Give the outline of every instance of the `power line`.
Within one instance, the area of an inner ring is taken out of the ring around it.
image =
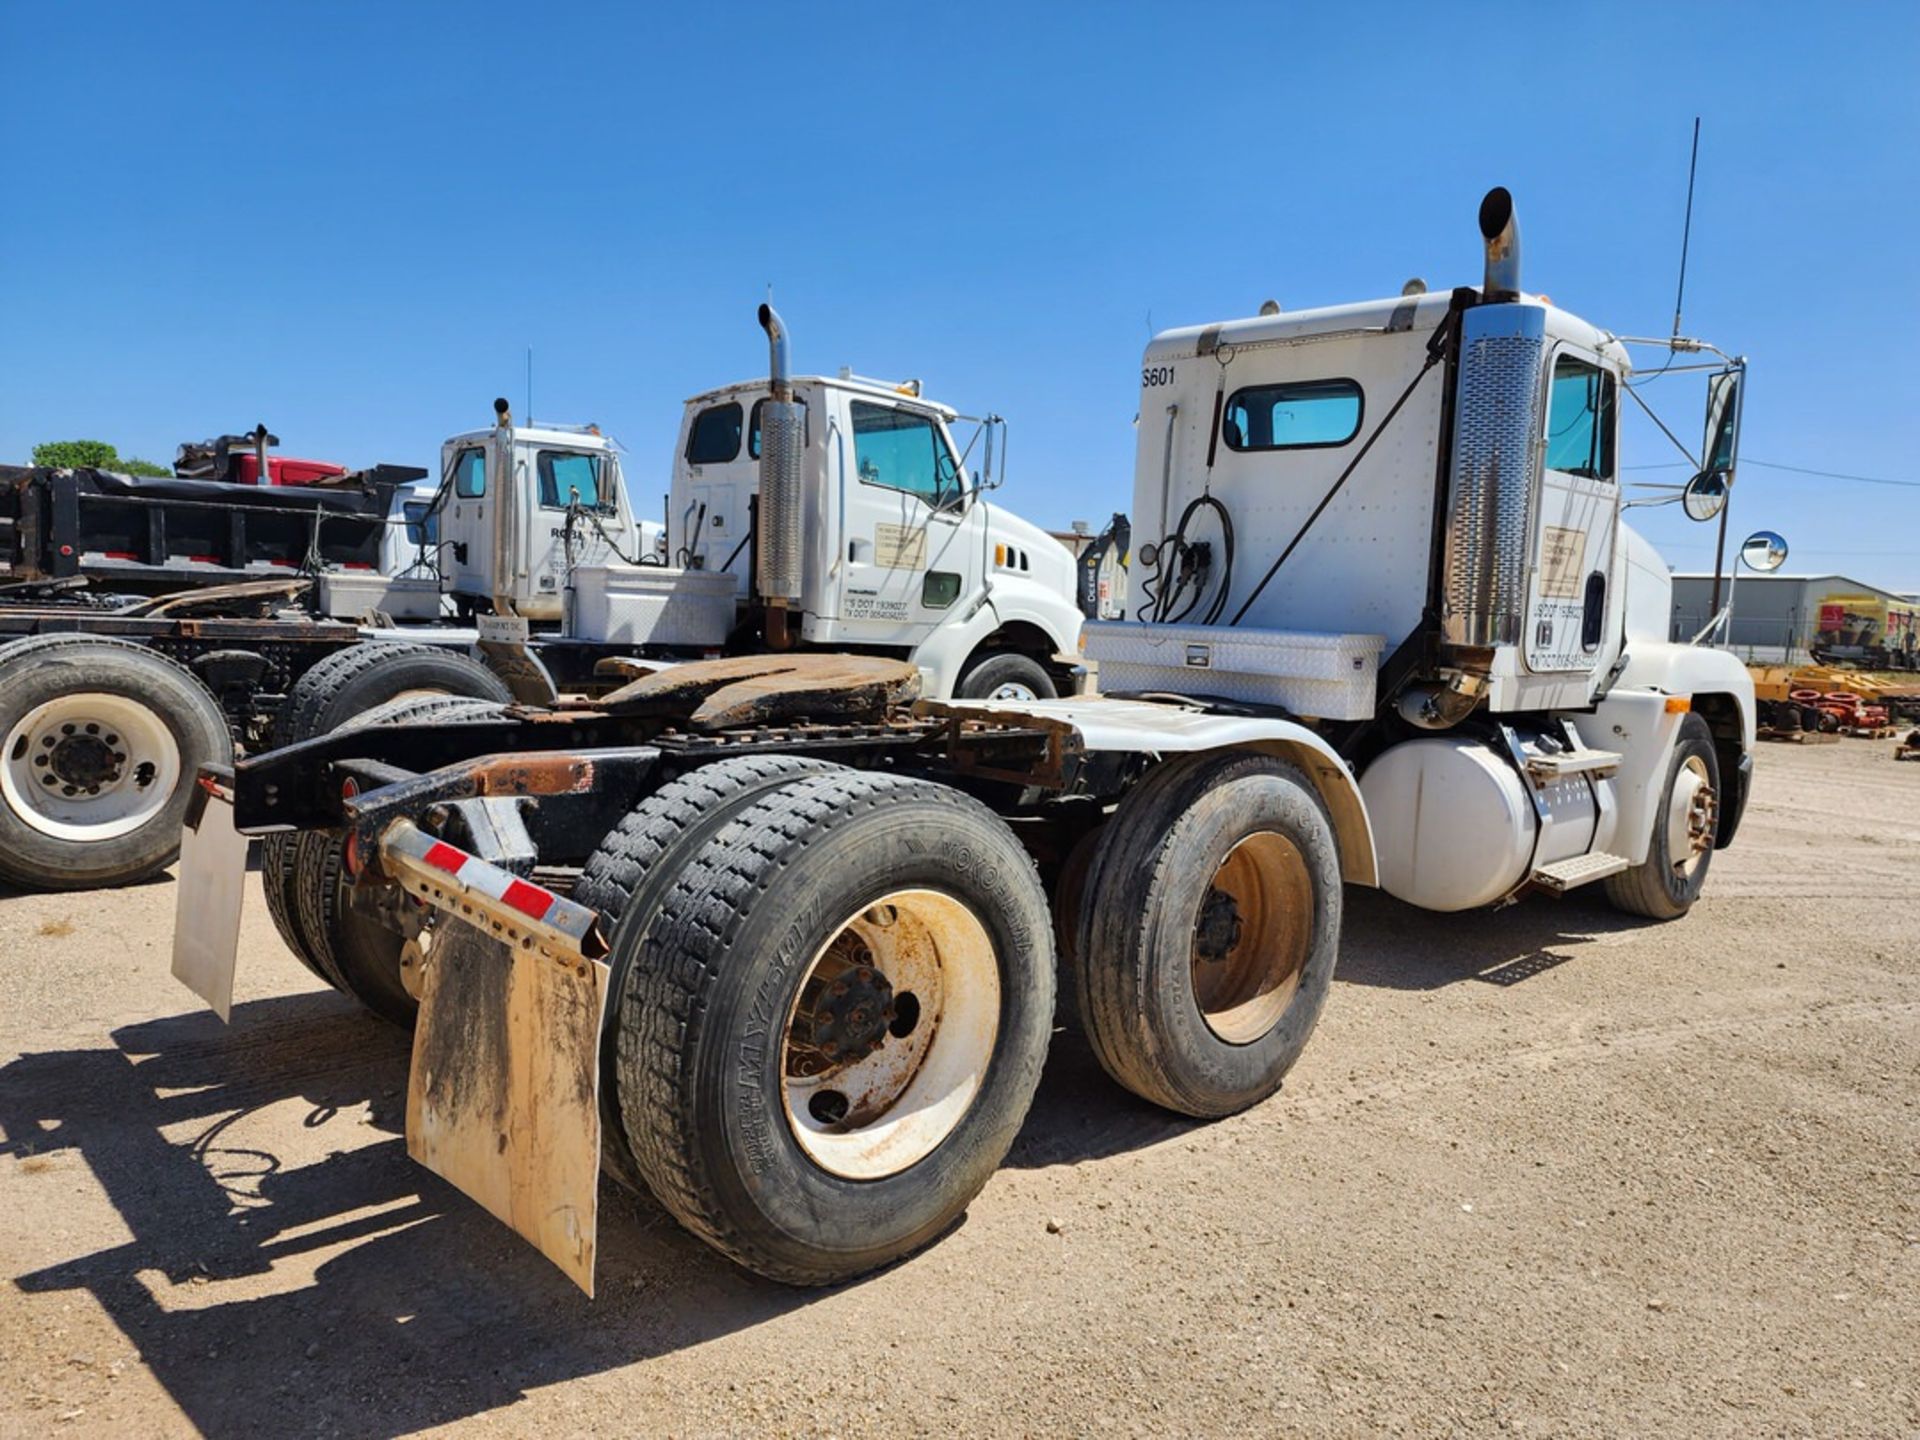
[[[1822,478],[1903,488],[1920,488],[1920,480],[1910,480],[1868,476],[1839,472],[1834,472],[1742,457],[1740,464]],[[1633,471],[1683,468],[1683,461],[1625,466],[1621,469]]]

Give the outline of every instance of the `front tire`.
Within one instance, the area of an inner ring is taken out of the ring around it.
[[[1046,1051],[1053,1011],[1052,947],[1044,894],[1031,861],[1004,823],[972,799],[941,785],[889,775],[849,771],[794,781],[758,798],[682,864],[656,919],[640,944],[620,1007],[617,1080],[620,1117],[639,1169],[653,1193],[685,1227],[750,1271],[791,1284],[826,1284],[874,1270],[932,1241],[958,1217],[1003,1159],[1028,1109]]]
[[[1698,714],[1689,713],[1681,721],[1644,863],[1604,880],[1608,901],[1624,912],[1664,921],[1679,918],[1688,912],[1703,888],[1718,833],[1720,780],[1718,757],[1710,728]]]
[[[31,890],[74,890],[130,884],[162,869],[176,858],[190,785],[202,764],[231,762],[233,750],[227,721],[217,701],[191,673],[149,648],[114,639],[53,635],[21,641],[0,648],[0,880]]]
[[[955,690],[955,698],[979,700],[1030,700],[1056,698],[1058,691],[1052,677],[1040,662],[1028,655],[1010,652],[988,654],[973,664],[962,677]]]

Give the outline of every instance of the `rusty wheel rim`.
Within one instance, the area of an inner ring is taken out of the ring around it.
[[[933,1153],[959,1126],[983,1086],[997,1039],[1002,990],[997,955],[985,925],[966,904],[937,890],[911,889],[890,892],[841,921],[816,953],[789,1009],[780,1058],[784,1109],[794,1139],[817,1166],[844,1179],[877,1180],[898,1174]]]
[[[1314,910],[1311,876],[1300,850],[1290,839],[1276,832],[1261,830],[1236,842],[1215,873],[1194,919],[1190,978],[1195,1002],[1208,1028],[1220,1039],[1235,1046],[1254,1043],[1269,1033],[1285,1014],[1299,986],[1311,946]]]

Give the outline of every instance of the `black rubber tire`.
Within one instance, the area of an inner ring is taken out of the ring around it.
[[[263,886],[272,874],[281,876],[290,927],[282,927],[282,935],[311,971],[382,1018],[409,1029],[417,1016],[417,1004],[401,980],[401,959],[406,937],[353,907],[344,871],[346,833],[336,830],[313,830],[276,838],[291,842],[283,845],[271,871],[263,855]],[[445,721],[493,715],[502,707],[498,701],[455,695],[413,695],[397,698],[351,718],[339,728],[349,730],[430,719]]]
[[[1030,656],[1015,652],[995,652],[975,661],[962,676],[955,689],[955,699],[986,699],[1000,686],[1010,684],[1021,685],[1032,691],[1035,699],[1053,699],[1059,694],[1054,679],[1039,661]]]
[[[306,968],[344,994],[349,987],[319,943],[302,925],[296,885],[296,853],[301,835],[277,830],[259,840],[259,884],[267,897],[267,911],[282,942]],[[377,724],[403,714],[447,714],[482,705],[498,705],[493,701],[477,701],[466,695],[403,695],[356,716],[349,716],[349,724]],[[299,719],[289,707],[282,707],[275,721],[275,745],[293,745],[322,732],[300,728],[319,717],[319,706],[301,705]]]
[[[227,720],[217,700],[193,674],[152,649],[118,639],[62,635],[17,640],[0,648],[0,742],[33,710],[64,695],[93,691],[136,701],[158,717],[170,734],[179,753],[180,775],[172,795],[140,826],[122,835],[94,841],[60,838],[26,823],[11,804],[0,798],[0,880],[30,890],[77,890],[130,884],[165,869],[178,855],[183,818],[194,777],[202,764],[231,762],[234,747]]]
[[[511,698],[504,684],[482,666],[462,655],[407,642],[370,642],[334,652],[316,663],[295,685],[274,719],[271,739],[275,748],[297,743],[336,728],[358,716],[385,713],[396,700],[472,698],[504,703]],[[261,877],[269,913],[284,942],[312,973],[336,988],[345,989],[344,979],[320,957],[318,941],[304,931],[298,905],[294,901],[296,836],[272,833],[261,840]],[[425,665],[412,663],[423,654],[429,658]],[[410,695],[420,690],[437,692],[429,695]]]
[[[686,1228],[750,1271],[788,1284],[827,1284],[874,1270],[933,1240],[957,1219],[1003,1159],[1029,1107],[1050,1038],[1054,995],[1052,946],[1044,895],[1033,863],[1005,824],[979,803],[945,786],[886,774],[850,771],[792,781],[757,798],[682,864],[635,958],[620,1010],[616,1075],[618,1110],[640,1171],[654,1195]],[[783,1045],[768,1032],[783,1023],[829,927],[881,895],[916,886],[938,889],[966,904],[991,936],[1002,991],[998,1029],[980,1090],[952,1132],[930,1154],[892,1177],[854,1181],[827,1172],[802,1151],[783,1112]]]
[[[736,756],[699,767],[666,785],[642,802],[603,838],[575,885],[572,899],[599,912],[611,944],[607,1001],[602,1024],[601,1075],[613,1076],[617,1062],[617,1033],[634,955],[682,861],[706,843],[737,812],[765,792],[799,777],[842,769],[825,761],[798,756]],[[647,1189],[626,1138],[610,1083],[601,1089],[603,1169],[636,1192]]]
[[[352,646],[325,657],[305,673],[295,685],[274,720],[273,739],[276,748],[337,729],[349,719],[411,692],[470,697],[508,703],[513,699],[506,685],[483,665],[458,652],[415,643],[382,641]]]
[[[1343,896],[1338,848],[1330,821],[1309,779],[1282,759],[1257,753],[1231,752],[1181,757],[1164,763],[1126,796],[1092,855],[1075,946],[1075,986],[1082,1026],[1103,1068],[1125,1089],[1177,1113],[1211,1119],[1240,1111],[1274,1094],[1308,1041],[1327,997],[1338,954]],[[1268,830],[1290,840],[1304,867],[1314,908],[1297,989],[1268,1030],[1248,1043],[1228,1043],[1209,1026],[1195,997],[1191,971],[1195,921],[1221,864],[1240,839]]]
[[[1684,879],[1674,870],[1667,833],[1666,817],[1673,790],[1685,761],[1692,755],[1702,758],[1716,796],[1722,794],[1720,768],[1711,730],[1699,714],[1689,713],[1681,720],[1656,812],[1646,860],[1637,866],[1604,879],[1608,902],[1623,912],[1665,922],[1685,915],[1699,896],[1712,861],[1713,849],[1709,847],[1690,876]]]

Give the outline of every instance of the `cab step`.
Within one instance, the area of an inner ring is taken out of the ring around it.
[[[1526,760],[1527,769],[1535,782],[1546,783],[1577,774],[1591,774],[1598,778],[1615,773],[1623,757],[1617,752],[1583,748],[1565,753],[1528,753]]]
[[[1631,862],[1624,857],[1603,852],[1595,852],[1549,863],[1534,870],[1530,878],[1534,886],[1556,895],[1628,869]]]

